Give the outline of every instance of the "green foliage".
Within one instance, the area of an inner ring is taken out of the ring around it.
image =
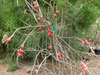
[[[69,22],[73,27],[74,30],[82,29],[86,28],[85,29],[90,27],[98,18],[99,16],[100,18],[100,12],[99,8],[92,4],[88,2],[84,3],[80,2],[75,3],[73,6],[73,4],[69,6],[68,14],[68,18]]]

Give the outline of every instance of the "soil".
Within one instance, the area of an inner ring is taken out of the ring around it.
[[[19,69],[13,72],[7,72],[7,69],[8,69],[8,64],[0,64],[0,75],[30,75],[30,73],[26,73],[27,72],[23,73],[22,71],[25,70],[25,71],[31,71],[32,68],[31,66],[25,65],[23,66],[23,69]],[[100,75],[100,58],[97,58],[97,57],[91,57],[89,61],[85,61],[86,64],[87,64],[88,67],[89,67],[89,71],[90,71],[91,75]],[[50,74],[46,74],[45,71],[43,69],[40,69],[40,71],[38,75],[50,75]],[[47,65],[49,69],[52,67],[50,65]],[[0,60],[0,63],[4,60]],[[84,75],[88,75],[88,74],[84,74]],[[82,74],[83,75],[83,74]]]

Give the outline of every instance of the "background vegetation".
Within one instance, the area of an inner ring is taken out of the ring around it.
[[[96,34],[92,32],[95,32],[97,28],[97,25],[96,27],[93,25],[96,25],[96,21],[99,19],[100,15],[100,0],[62,0],[56,0],[58,1],[51,3],[54,5],[55,9],[59,9],[62,13],[60,13],[60,20],[58,20],[62,22],[62,25],[66,26],[66,29],[62,30],[64,29],[62,27],[60,30],[58,25],[58,30],[57,35],[58,33],[60,37],[64,32],[65,37],[66,36],[73,37],[87,38],[91,38],[90,37],[93,39],[97,38],[95,36]],[[19,0],[19,4],[17,7],[17,3],[16,0],[0,0],[0,46],[2,46],[1,40],[4,34],[8,34],[9,36],[13,33],[16,28],[21,27],[26,25],[22,22],[24,21],[32,25],[34,25],[36,24],[34,20],[32,15],[27,11],[26,10],[27,7],[24,1],[25,0]],[[14,37],[12,42],[7,45],[7,50],[5,52],[6,55],[8,55],[12,54],[15,50],[15,54],[18,48],[27,35],[32,29],[30,28],[31,29],[26,30],[28,29],[18,31],[17,33]],[[32,48],[38,49],[40,48],[36,46],[40,45],[42,48],[46,48],[48,46],[44,43],[51,42],[49,41],[44,42],[44,40],[48,38],[45,34],[39,35],[37,35],[37,32],[39,31],[35,31],[30,37],[25,45],[25,49]],[[44,13],[48,20],[49,18],[50,20],[50,8],[44,3],[40,0],[39,2]],[[74,41],[71,39],[65,40],[68,41],[71,46],[79,50],[81,50],[80,45],[77,44],[81,44],[79,42],[75,42],[75,39]],[[27,52],[24,54],[26,59],[28,58],[33,60],[35,55],[35,53],[29,52],[27,54]],[[87,51],[89,49],[85,48],[84,47],[83,51]],[[55,22],[54,24],[56,24],[56,19]],[[63,16],[63,20],[62,18]],[[34,41],[33,39],[34,37]]]

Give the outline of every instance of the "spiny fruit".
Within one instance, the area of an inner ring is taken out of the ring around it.
[[[34,7],[36,10],[40,8],[39,7],[38,5],[34,5]]]
[[[57,14],[61,13],[57,10],[56,13]]]
[[[41,18],[37,18],[37,21],[41,21]]]
[[[51,51],[52,47],[53,46],[48,46],[48,50],[49,48]]]
[[[10,36],[8,39],[8,42],[11,42],[12,38]]]
[[[42,29],[43,28],[39,27],[39,30],[42,31]]]
[[[22,48],[24,48],[24,45],[22,44],[19,46]]]

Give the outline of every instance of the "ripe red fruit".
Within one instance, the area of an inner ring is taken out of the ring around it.
[[[22,53],[17,53],[18,56],[22,56]]]
[[[83,41],[82,44],[83,45],[86,43]]]
[[[48,29],[48,33],[51,33],[51,31],[52,30]]]
[[[5,34],[4,37],[4,39],[7,39],[8,37],[9,36]]]
[[[11,42],[12,38],[10,36],[8,39],[8,42]]]
[[[39,9],[39,6],[38,5],[34,5],[35,10],[36,9]]]
[[[59,14],[61,12],[57,11],[56,10],[56,14]]]
[[[56,54],[58,55],[56,56],[61,57],[61,54],[59,53]]]
[[[50,46],[47,48],[51,50],[52,48],[52,46]]]
[[[18,53],[23,53],[24,51],[20,49],[19,51],[18,49]]]
[[[38,21],[41,21],[41,18],[37,18]]]
[[[86,42],[87,45],[89,45],[89,42]]]
[[[62,60],[62,57],[59,57],[59,60]]]
[[[86,72],[87,72],[87,68],[84,68],[83,71]]]
[[[81,67],[85,65],[84,63],[81,63]]]
[[[37,74],[38,70],[35,70],[34,73]]]
[[[51,33],[48,35],[51,37],[53,37],[53,34]]]
[[[36,5],[38,3],[35,1],[33,1],[33,4]]]
[[[89,41],[85,40],[83,41],[86,43]]]
[[[86,66],[85,63],[82,67],[83,69],[87,67]]]
[[[25,71],[27,70],[22,70],[23,73],[27,72]]]
[[[19,46],[22,48],[24,48],[24,45],[22,44]]]
[[[42,29],[43,28],[39,27],[39,30],[42,31]]]

